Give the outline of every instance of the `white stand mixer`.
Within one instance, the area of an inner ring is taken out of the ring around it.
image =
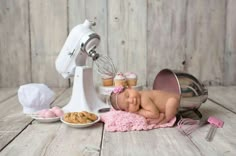
[[[95,61],[101,56],[94,51],[98,45],[100,41],[100,37],[95,32],[91,30],[91,26],[96,24],[87,20],[83,24],[78,25],[72,29],[56,61],[56,68],[59,73],[65,78],[70,78],[68,77],[74,76],[74,81],[72,93],[72,96],[69,103],[63,108],[64,112],[69,112],[88,111],[97,113],[106,110],[110,108],[110,106],[101,101],[98,97],[93,83],[93,75],[91,67],[85,66],[86,62],[87,56],[92,57],[93,61]]]

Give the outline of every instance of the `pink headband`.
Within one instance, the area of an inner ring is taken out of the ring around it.
[[[117,86],[119,87],[115,87],[112,92],[116,94],[118,94],[124,91],[125,87],[121,86]]]
[[[125,90],[125,87],[121,86],[117,86],[119,87],[115,87],[111,93],[112,96],[112,93],[116,94],[115,104],[118,109],[121,110],[118,104],[118,95]]]

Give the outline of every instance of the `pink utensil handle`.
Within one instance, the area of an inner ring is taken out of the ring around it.
[[[215,117],[212,116],[208,118],[208,122],[213,125],[214,125],[218,128],[222,128],[224,124],[225,123],[221,120]]]

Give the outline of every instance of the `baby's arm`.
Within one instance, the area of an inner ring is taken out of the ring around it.
[[[165,108],[165,114],[163,119],[162,122],[161,120],[159,124],[163,124],[169,122],[170,120],[176,116],[178,110],[179,104],[179,98],[176,98],[172,97],[173,98],[169,98],[167,101]]]
[[[144,94],[143,96],[142,94],[141,101],[141,107],[137,113],[138,114],[144,116],[146,118],[155,118],[155,119],[159,118],[160,114],[159,110],[158,109],[151,99],[150,99],[148,95]]]
[[[159,118],[159,112],[154,113],[154,112],[150,110],[146,110],[142,108],[136,113],[138,114],[145,117],[146,118]]]

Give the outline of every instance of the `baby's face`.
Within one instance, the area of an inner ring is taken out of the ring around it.
[[[137,91],[133,89],[125,89],[125,91],[119,94],[117,98],[117,104],[119,105],[120,109],[128,112],[136,112],[140,109],[141,101],[141,97],[138,91]]]

